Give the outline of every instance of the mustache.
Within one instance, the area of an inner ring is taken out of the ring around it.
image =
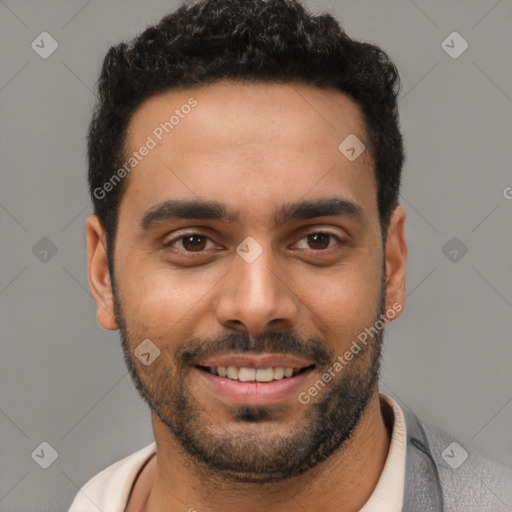
[[[234,332],[221,337],[209,339],[199,339],[195,338],[184,343],[177,349],[174,358],[176,368],[181,369],[195,364],[200,359],[227,354],[227,353],[248,354],[274,353],[294,356],[308,359],[314,362],[316,366],[321,368],[329,365],[335,357],[334,350],[328,350],[323,342],[316,338],[311,338],[306,341],[294,333],[282,331],[263,335],[259,337],[254,337],[245,332]]]

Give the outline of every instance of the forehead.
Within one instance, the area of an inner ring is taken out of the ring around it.
[[[219,142],[226,142],[226,135],[231,143],[269,143],[277,135],[296,146],[306,138],[309,142],[330,145],[336,142],[344,132],[365,134],[365,127],[359,106],[348,96],[336,90],[320,88],[305,84],[284,84],[220,81],[208,86],[172,90],[150,97],[137,110],[132,117],[128,126],[127,140],[129,147],[137,147],[141,135],[154,132],[157,139],[159,125],[171,120],[171,131],[162,133],[163,137],[169,134],[187,138],[200,132],[209,134],[208,139],[202,141],[201,148],[206,150],[219,146]],[[195,107],[189,107],[193,99],[198,103]]]
[[[343,187],[348,199],[356,201],[358,193],[374,191],[373,161],[362,115],[357,103],[338,91],[301,84],[272,84],[223,81],[207,86],[168,91],[150,98],[141,105],[130,120],[126,137],[126,158],[145,146],[151,147],[129,175],[129,181],[122,202],[140,211],[172,197],[186,199],[198,196],[210,199],[223,198],[234,206],[252,201],[262,206],[274,205],[286,196],[288,201],[309,194],[320,196],[333,192],[333,187]],[[340,151],[340,143],[354,135],[366,145],[366,150],[353,162]],[[366,199],[369,207],[374,199],[373,193]]]

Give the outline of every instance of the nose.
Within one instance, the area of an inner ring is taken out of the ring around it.
[[[255,260],[249,263],[237,254],[233,262],[233,268],[224,278],[220,284],[220,293],[216,306],[216,316],[219,323],[225,327],[238,330],[245,330],[254,337],[262,335],[270,329],[289,329],[295,326],[297,320],[299,300],[293,290],[293,283],[288,282],[287,275],[283,270],[278,268],[270,249],[265,249]]]

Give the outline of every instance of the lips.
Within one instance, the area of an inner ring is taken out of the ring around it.
[[[314,369],[314,363],[297,357],[280,354],[264,354],[260,355],[238,354],[228,354],[203,360],[198,364],[194,365],[196,374],[217,397],[240,404],[269,404],[279,402],[289,398],[298,392],[308,376]]]

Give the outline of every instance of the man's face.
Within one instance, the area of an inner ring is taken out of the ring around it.
[[[340,370],[306,405],[298,399],[351,347],[354,340],[390,307],[377,205],[377,190],[369,144],[360,112],[354,102],[338,92],[301,85],[238,84],[229,81],[203,88],[168,92],[146,101],[131,119],[127,137],[128,157],[151,139],[158,143],[131,171],[120,207],[114,259],[115,277],[115,312],[122,338],[125,357],[138,390],[170,434],[192,459],[239,481],[276,481],[302,473],[322,461],[350,437],[376,391],[382,335],[382,329]],[[233,216],[228,220],[196,207],[193,211],[195,218],[169,206],[168,201],[216,202]],[[352,162],[337,147],[351,134],[366,143],[366,150]],[[147,367],[133,353],[148,338],[161,352]],[[238,376],[243,382],[220,375],[214,374],[217,367],[243,367]],[[167,133],[158,127],[179,109],[179,122]],[[295,368],[293,377],[286,376],[277,368]],[[198,103],[192,108],[181,109],[192,97]],[[310,207],[290,209],[291,204],[307,202]]]

